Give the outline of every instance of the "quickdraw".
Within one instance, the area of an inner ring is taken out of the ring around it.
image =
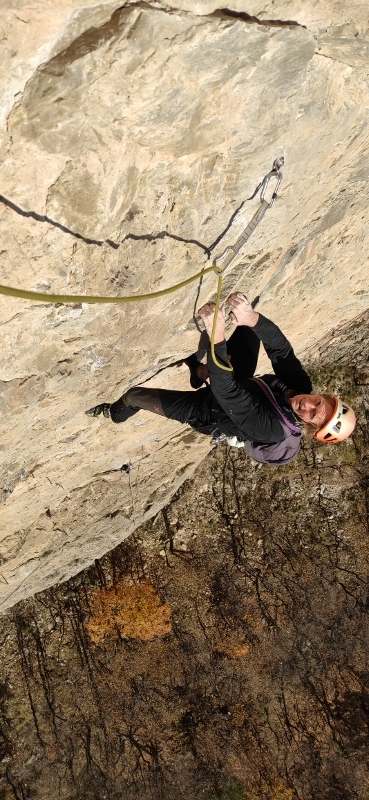
[[[215,267],[220,267],[222,274],[231,266],[262,219],[267,211],[273,204],[277,198],[283,175],[280,170],[284,163],[284,158],[280,157],[273,162],[272,170],[266,175],[256,188],[254,192],[248,200],[254,199],[260,191],[260,205],[250,221],[233,245],[227,247],[221,255],[215,258],[213,263]],[[268,186],[272,178],[276,178],[276,185],[269,202],[265,197]]]
[[[214,268],[218,275],[218,283],[214,317],[211,338],[211,352],[213,360],[219,367],[227,371],[232,371],[232,368],[224,365],[217,361],[215,354],[214,343],[214,339],[222,289],[222,277],[226,270],[231,266],[262,219],[267,211],[273,204],[277,198],[283,175],[280,170],[284,163],[284,158],[280,157],[274,161],[271,171],[266,175],[256,188],[253,194],[248,200],[252,199],[260,192],[260,205],[250,221],[233,245],[227,247],[222,254],[214,259],[213,264]],[[271,179],[275,179],[276,183],[275,188],[269,200],[266,199],[265,195]]]

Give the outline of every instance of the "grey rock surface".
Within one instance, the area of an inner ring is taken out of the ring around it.
[[[227,11],[213,0],[131,3],[42,0],[4,0],[1,19],[0,134],[1,211],[0,283],[43,292],[67,294],[135,295],[168,287],[196,273],[238,235],[257,207],[257,200],[241,205],[278,155],[286,159],[281,196],[260,225],[240,259],[226,275],[224,294],[240,289],[261,298],[260,309],[282,327],[301,356],[338,325],[349,321],[368,307],[368,135],[369,9],[360,3],[271,2],[261,9],[254,1],[234,0]],[[123,426],[86,417],[83,411],[101,400],[113,400],[135,383],[188,388],[188,371],[177,363],[196,348],[199,336],[193,321],[195,307],[214,296],[216,280],[212,273],[201,281],[154,301],[121,305],[54,304],[0,297],[1,349],[1,485],[0,610],[77,572],[129,535],[140,523],[157,512],[209,451],[209,442],[191,430],[142,412]],[[240,205],[230,230],[215,244]],[[134,469],[128,474],[119,468],[130,460]]]

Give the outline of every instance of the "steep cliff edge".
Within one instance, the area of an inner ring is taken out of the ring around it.
[[[240,262],[228,273],[224,292],[239,288],[261,297],[262,311],[280,324],[301,355],[340,323],[349,321],[368,307],[367,227],[369,13],[362,3],[352,3],[349,14],[339,2],[331,13],[311,2],[273,2],[261,12],[254,2],[236,1],[226,10],[214,2],[132,3],[40,2],[5,1],[2,18],[1,130],[0,283],[69,294],[140,294],[179,282],[209,263],[209,253],[236,210],[279,154],[286,158],[282,197],[259,227]],[[129,386],[152,379],[157,385],[187,387],[187,373],[176,363],[196,347],[198,334],[192,320],[195,304],[212,296],[216,281],[209,275],[203,282],[156,301],[124,306],[52,305],[0,297],[1,345],[1,523],[0,609],[74,574],[119,542],[166,503],[207,452],[210,444],[183,427],[141,414],[120,428],[85,417],[83,412],[96,401],[116,398]],[[218,248],[233,240],[255,208],[252,203],[244,205]],[[130,459],[134,468],[128,476],[119,468]]]

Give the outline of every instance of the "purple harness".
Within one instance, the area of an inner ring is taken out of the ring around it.
[[[288,428],[292,431],[297,433],[301,433],[301,428],[294,425],[289,421],[280,408],[276,402],[272,393],[268,386],[264,382],[262,379],[253,377],[249,379],[257,384],[268,398],[276,410],[278,414]]]
[[[278,414],[285,437],[282,442],[270,444],[258,444],[248,441],[244,443],[245,450],[252,459],[260,463],[268,464],[277,466],[289,463],[296,457],[300,447],[302,434],[301,429],[290,422],[283,413],[276,402],[269,387],[260,379],[255,378],[249,379],[257,384],[268,398]]]

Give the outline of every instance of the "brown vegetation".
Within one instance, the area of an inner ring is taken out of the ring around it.
[[[355,398],[360,420],[352,442],[329,448],[306,439],[300,459],[282,470],[253,467],[242,452],[220,447],[158,517],[76,579],[18,605],[0,621],[3,670],[0,697],[2,752],[1,800],[178,800],[369,800],[369,644],[368,640],[369,486],[369,442],[366,350],[357,346],[353,355],[351,338],[347,359],[331,370],[345,394]],[[330,368],[315,374],[321,388],[331,388]],[[364,342],[368,328],[360,326]]]
[[[146,579],[135,586],[123,581],[117,585],[111,585],[107,587],[96,587],[91,590],[89,598],[91,611],[86,627],[92,642],[99,643],[108,635],[118,634],[123,638],[129,638],[147,641],[164,636],[172,630],[171,621],[171,610],[167,603],[162,603],[153,585]]]

